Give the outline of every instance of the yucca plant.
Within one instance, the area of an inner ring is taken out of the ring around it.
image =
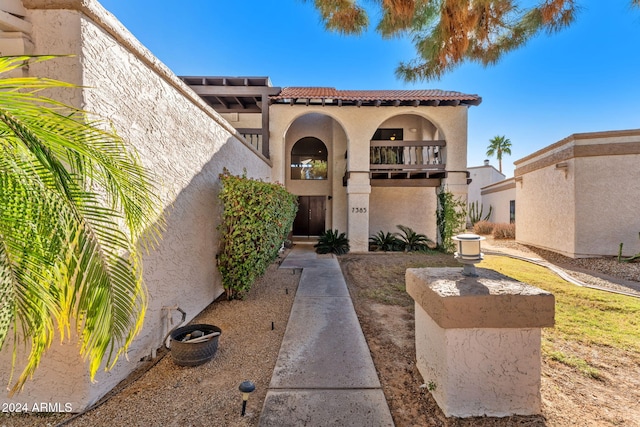
[[[319,238],[318,243],[314,245],[318,254],[325,254],[332,253],[338,255],[342,255],[348,253],[350,249],[349,241],[345,232],[341,233],[337,230],[326,230]]]
[[[396,233],[391,233],[389,232],[385,233],[381,230],[376,234],[371,236],[369,239],[370,246],[372,250],[377,251],[396,251],[401,250],[403,242],[399,240]]]
[[[402,232],[397,234],[400,244],[401,249],[407,252],[414,251],[424,250],[429,248],[429,246],[435,246],[436,244],[424,234],[417,233],[409,227],[401,225],[397,225],[397,228]]]
[[[54,88],[77,88],[71,84],[49,79],[30,77],[0,77],[0,349],[11,329],[14,348],[24,342],[30,349],[25,368],[11,390],[11,394],[21,389],[27,379],[32,376],[53,339],[56,329],[62,338],[71,335],[72,327],[80,338],[79,352],[88,360],[92,380],[102,363],[111,367],[141,329],[147,304],[146,290],[141,277],[142,250],[153,245],[159,237],[162,208],[153,176],[144,169],[136,155],[125,144],[103,121],[92,121],[88,113],[39,95],[40,90]],[[0,57],[0,73],[11,72],[31,62],[47,60],[52,57]]]

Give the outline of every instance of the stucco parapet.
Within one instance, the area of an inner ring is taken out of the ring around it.
[[[569,148],[578,145],[583,145],[606,144],[614,142],[621,143],[640,142],[640,129],[633,129],[631,130],[609,131],[573,134],[557,142],[547,146],[518,160],[513,161],[517,168],[531,162]],[[567,153],[569,158],[574,156],[574,152]]]
[[[491,193],[509,190],[510,189],[516,188],[515,177],[507,179],[491,184],[481,188],[481,195],[491,194]]]
[[[421,269],[407,269],[406,274],[406,287],[409,294],[442,329],[464,328],[533,328],[550,327],[554,325],[555,299],[551,293],[516,280],[489,269],[477,269],[478,277],[463,276],[461,268],[425,268]]]
[[[73,10],[81,13],[90,19],[129,51],[182,95],[205,113],[218,124],[249,148],[260,158],[271,167],[272,161],[253,149],[240,133],[225,120],[185,83],[177,77],[174,73],[135,38],[118,19],[109,12],[98,2],[94,0],[23,0],[23,4],[27,9],[38,10]]]

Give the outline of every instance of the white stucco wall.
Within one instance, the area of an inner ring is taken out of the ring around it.
[[[482,188],[480,201],[484,209],[483,215],[487,214],[491,207],[491,214],[488,221],[495,223],[510,223],[510,202],[516,200],[516,185],[514,177],[509,179],[492,184]],[[518,215],[518,205],[516,202],[516,218]]]
[[[67,0],[63,1],[25,0],[34,30],[32,36],[36,54],[76,54],[71,58],[61,58],[30,67],[30,74],[56,78],[84,85],[85,89],[57,96],[63,100],[108,118],[121,136],[138,150],[143,163],[159,175],[167,223],[166,231],[158,248],[144,258],[144,279],[149,291],[149,304],[143,330],[130,348],[128,359],[122,358],[111,372],[99,372],[95,384],[89,383],[86,363],[79,359],[76,343],[54,344],[34,378],[13,401],[28,402],[70,402],[75,412],[95,402],[139,365],[140,359],[149,355],[158,347],[170,327],[164,307],[179,306],[187,312],[189,321],[223,292],[215,261],[218,245],[217,227],[221,212],[217,197],[219,186],[218,176],[224,167],[239,175],[246,169],[248,176],[267,180],[271,178],[270,163],[239,140],[235,131],[137,41],[118,21],[93,0]],[[10,349],[6,346],[0,355],[0,381],[8,383]],[[68,7],[73,10],[48,9],[37,10],[51,5]],[[174,321],[180,318],[174,310]],[[3,401],[10,401],[4,392]]]
[[[483,165],[485,166],[472,167],[468,167],[469,177],[472,180],[468,187],[468,203],[470,204],[477,201],[480,203],[482,198],[481,195],[481,189],[486,186],[501,181],[505,179],[505,175],[501,173],[491,165]],[[488,205],[485,210],[485,213],[488,209]]]
[[[585,257],[617,254],[619,243],[624,243],[624,255],[630,255],[640,252],[639,225],[637,213],[640,209],[640,170],[637,165],[640,160],[640,130],[626,130],[572,135],[567,138],[515,162],[517,211],[516,218],[516,236],[518,241],[558,252],[573,257]]]

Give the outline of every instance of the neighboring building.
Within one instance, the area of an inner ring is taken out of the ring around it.
[[[516,187],[515,178],[512,177],[481,188],[481,199],[482,203],[487,210],[490,205],[492,208],[492,213],[488,221],[495,223],[514,223],[516,216]]]
[[[516,224],[516,237],[518,242],[557,252],[573,258],[598,256],[617,255],[620,243],[623,243],[623,255],[632,255],[640,252],[640,129],[575,134],[515,162],[515,174],[517,207]]]
[[[398,224],[406,225],[432,238],[437,239],[436,213],[438,188],[445,187],[455,195],[467,199],[467,107],[481,103],[479,96],[439,90],[338,90],[327,87],[272,87],[266,77],[181,77],[191,88],[220,113],[260,151],[273,162],[272,179],[284,183],[288,190],[299,196],[300,208],[294,226],[294,236],[316,236],[328,229],[346,230],[353,251],[368,251],[368,237],[380,231],[395,231]]]
[[[505,175],[503,174],[490,164],[489,160],[485,160],[484,165],[466,168],[468,169],[470,182],[468,186],[468,195],[467,200],[469,206],[477,202],[479,208],[482,208],[483,217],[489,213],[489,205],[482,197],[481,191],[483,187],[501,181],[505,179]],[[489,220],[495,222],[497,222],[493,220],[493,212]]]
[[[215,262],[219,241],[217,229],[221,216],[219,175],[225,167],[235,174],[284,183],[291,192],[300,196],[301,210],[294,229],[297,235],[316,235],[329,228],[347,231],[354,251],[367,251],[369,235],[381,230],[393,231],[399,223],[436,238],[436,190],[443,186],[458,196],[467,198],[467,107],[481,103],[480,96],[435,90],[399,91],[342,91],[331,88],[273,88],[267,78],[178,78],[131,35],[118,20],[94,0],[7,0],[0,2],[0,48],[3,55],[38,54],[70,54],[54,60],[31,64],[24,75],[61,79],[81,86],[76,90],[49,94],[58,100],[106,117],[124,140],[136,148],[143,164],[162,178],[158,193],[167,214],[166,230],[157,248],[144,257],[144,279],[148,289],[148,306],[143,328],[123,358],[108,372],[100,370],[92,383],[85,363],[80,356],[76,337],[53,345],[23,392],[11,398],[5,392],[1,399],[6,403],[64,402],[76,413],[91,405],[141,365],[139,361],[154,357],[167,333],[178,320],[176,306],[187,312],[187,323],[224,291]],[[7,342],[0,355],[0,380],[10,384],[11,342]],[[16,372],[22,371],[27,348],[18,347]]]

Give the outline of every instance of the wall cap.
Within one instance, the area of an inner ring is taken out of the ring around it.
[[[406,269],[406,289],[409,294],[442,329],[465,328],[533,328],[550,327],[554,326],[555,298],[551,293],[508,277],[493,270],[477,268],[478,277],[462,276],[462,268],[424,268],[420,269]]]

